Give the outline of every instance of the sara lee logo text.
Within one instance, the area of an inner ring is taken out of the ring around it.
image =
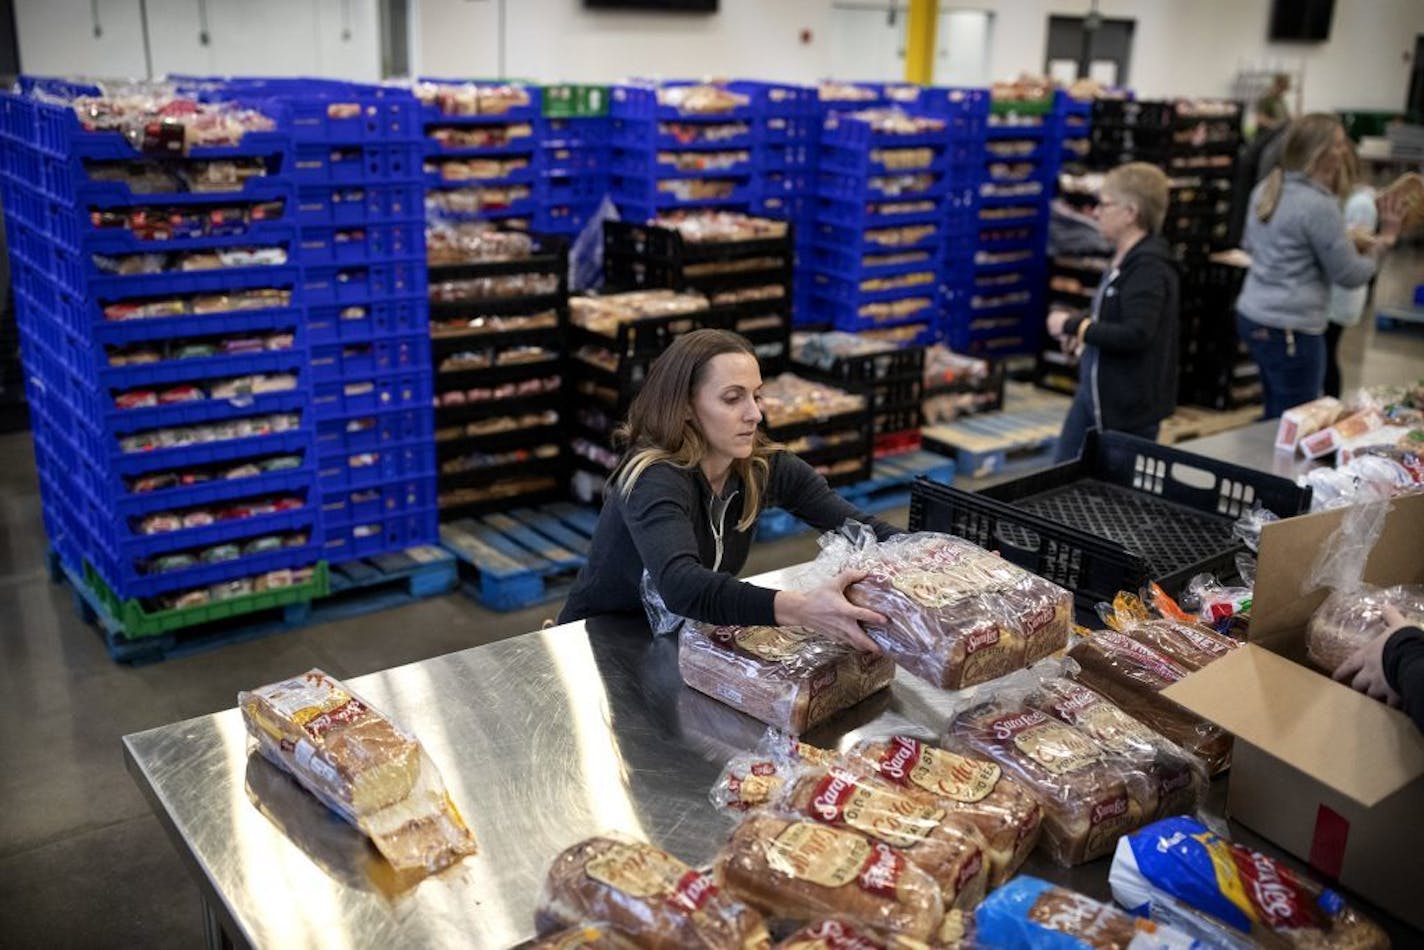
[[[1092,809],[1091,818],[1091,824],[1096,825],[1110,819],[1117,818],[1127,814],[1128,810],[1128,799],[1124,796],[1119,796],[1096,803]]]
[[[1071,722],[1076,719],[1077,714],[1099,702],[1099,698],[1087,689],[1077,686],[1069,686],[1067,695],[1054,704],[1055,711]]]
[[[995,738],[1001,741],[1006,741],[1027,730],[1041,725],[1049,721],[1041,711],[1029,709],[1017,715],[1005,717],[994,721],[991,727],[992,732]]]
[[[965,640],[967,654],[973,654],[984,648],[992,646],[998,643],[1000,638],[998,627],[992,625],[972,632]]]
[[[918,741],[900,736],[891,739],[889,749],[880,761],[880,771],[889,778],[903,782],[917,763],[921,753],[921,745]]]
[[[814,815],[824,822],[831,823],[840,819],[844,802],[853,792],[855,786],[854,779],[847,774],[838,770],[832,770],[823,782],[812,802],[812,808]]]

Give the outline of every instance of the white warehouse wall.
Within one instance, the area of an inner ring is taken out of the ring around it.
[[[631,75],[691,77],[717,75],[812,81],[831,75],[847,59],[834,0],[723,0],[717,15],[588,11],[581,0],[505,0],[504,59],[506,74],[541,81],[611,81]],[[1136,20],[1130,84],[1143,96],[1228,95],[1239,69],[1304,70],[1303,102],[1306,109],[1403,108],[1415,37],[1424,32],[1424,0],[1337,0],[1328,44],[1270,44],[1266,39],[1271,0],[1099,0],[1102,14]],[[154,72],[309,74],[372,80],[380,76],[377,0],[208,0],[210,47],[198,44],[198,0],[147,0]],[[139,0],[98,0],[103,36],[92,37],[90,0],[15,0],[22,69],[39,74],[144,75]],[[483,77],[500,73],[500,0],[410,0],[413,70],[428,75]],[[993,12],[987,74],[1002,78],[1041,70],[1049,14],[1083,15],[1088,0],[941,0],[941,10],[975,9]],[[349,10],[351,38],[341,39],[343,10]],[[866,61],[884,62],[867,48]],[[811,42],[801,42],[802,29],[811,31]]]

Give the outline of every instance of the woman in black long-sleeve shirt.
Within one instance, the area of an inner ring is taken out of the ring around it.
[[[1390,628],[1373,640],[1356,650],[1336,672],[1335,678],[1376,699],[1402,708],[1420,730],[1424,732],[1424,629],[1408,623],[1403,615],[1393,606],[1385,606],[1383,615]]]
[[[611,481],[588,556],[559,617],[561,623],[596,615],[641,610],[643,583],[659,595],[670,611],[681,616],[718,624],[806,626],[874,653],[876,649],[859,624],[886,622],[880,614],[852,605],[842,592],[864,575],[846,571],[825,586],[811,591],[774,590],[742,582],[734,576],[746,563],[758,514],[767,507],[781,507],[819,530],[832,530],[851,518],[870,525],[882,539],[897,530],[861,512],[829,488],[824,478],[798,457],[773,444],[758,426],[762,416],[758,401],[762,378],[754,350],[744,338],[726,331],[700,330],[680,336],[654,363],[616,438],[628,447]]]

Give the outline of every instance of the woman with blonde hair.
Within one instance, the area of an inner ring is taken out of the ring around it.
[[[1137,161],[1117,167],[1105,176],[1096,213],[1099,232],[1114,247],[1114,256],[1093,297],[1088,313],[1055,310],[1048,315],[1048,332],[1081,351],[1078,387],[1056,445],[1055,461],[1064,462],[1079,456],[1088,430],[1116,430],[1155,440],[1162,419],[1171,415],[1177,405],[1179,276],[1171,250],[1160,234],[1169,202],[1169,181],[1160,168]]]
[[[1396,243],[1404,213],[1397,201],[1388,200],[1379,207],[1380,230],[1376,240],[1364,254],[1358,251],[1346,230],[1337,189],[1349,142],[1337,117],[1317,112],[1291,122],[1277,167],[1252,191],[1243,244],[1253,260],[1236,305],[1238,332],[1259,368],[1265,396],[1264,418],[1277,418],[1288,408],[1320,397],[1326,369],[1325,335],[1331,284],[1349,288],[1363,286],[1375,274],[1379,256]]]
[[[762,378],[754,349],[746,339],[728,331],[705,329],[681,335],[656,360],[615,437],[625,452],[611,479],[585,564],[559,617],[560,624],[600,614],[638,612],[651,592],[675,615],[719,625],[799,625],[839,639],[868,652],[879,652],[859,624],[885,624],[884,616],[849,603],[843,590],[865,574],[848,570],[814,591],[773,590],[744,582],[734,576],[746,563],[758,516],[766,507],[781,507],[819,530],[833,530],[850,518],[871,526],[882,540],[898,530],[854,508],[802,459],[771,442],[759,425]]]

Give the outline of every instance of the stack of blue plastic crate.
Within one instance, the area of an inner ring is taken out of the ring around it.
[[[980,356],[995,357],[1036,352],[1045,315],[1046,258],[1049,215],[1061,152],[1059,124],[1052,100],[992,102],[979,163],[982,174],[976,194],[968,199],[974,210],[973,276],[965,281],[963,272],[955,272],[946,283],[944,298],[944,340],[955,350]],[[955,255],[962,260],[962,248]]]
[[[265,92],[291,104],[309,340],[326,558],[333,564],[437,541],[431,366],[428,329],[423,310],[427,281],[422,195],[424,149],[419,104],[407,89],[315,80],[228,80],[225,87],[243,94]]]
[[[424,78],[417,90],[422,99],[421,120],[426,140],[426,218],[456,222],[481,220],[528,228],[539,210],[543,151],[540,146],[540,91],[538,87]]]
[[[699,84],[681,82],[660,84],[626,84],[611,88],[612,143],[611,194],[624,220],[641,223],[673,210],[707,208],[752,211],[761,197],[761,146],[763,130],[758,122],[760,94],[764,83],[734,82],[718,84],[728,98],[710,107],[675,102],[678,96]]]
[[[542,179],[535,193],[538,204],[532,229],[540,233],[570,236],[580,233],[595,213],[610,187],[611,129],[607,86],[544,86],[541,92],[542,117],[538,132],[542,165]]]
[[[856,332],[903,327],[920,328],[910,339],[925,343],[934,336],[939,323],[941,270],[948,251],[946,244],[953,194],[965,150],[962,140],[982,126],[983,90],[915,89],[912,96],[897,96],[896,106],[905,106],[904,116],[922,126],[902,133],[873,122],[865,112],[832,112],[824,121],[819,158],[811,292],[815,313],[843,331]]]
[[[26,78],[21,93],[3,96],[4,202],[45,526],[64,570],[91,589],[126,626],[125,635],[140,636],[311,597],[325,591],[308,334],[303,315],[308,287],[302,270],[291,112],[275,102],[255,104],[271,123],[249,125],[222,147],[194,146],[192,128],[220,107],[152,91],[154,111],[137,111],[131,98],[125,130],[97,130],[106,119],[81,123],[74,101],[103,94],[98,87]],[[316,569],[296,584],[287,571]]]

